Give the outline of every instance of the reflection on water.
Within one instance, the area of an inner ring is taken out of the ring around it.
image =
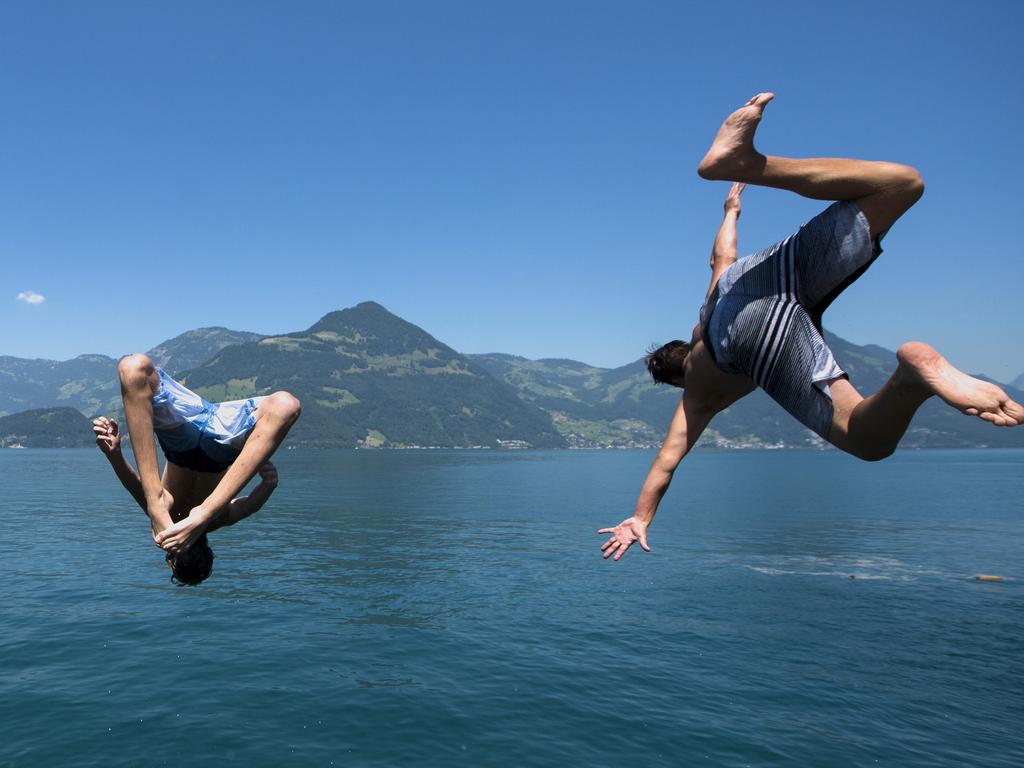
[[[632,551],[617,565],[600,560],[596,529],[627,517],[653,454],[642,452],[281,452],[281,488],[262,513],[210,538],[217,554],[213,578],[197,590],[171,586],[159,552],[147,542],[147,523],[93,451],[0,451],[0,509],[8,551],[0,561],[5,632],[0,637],[0,765],[61,765],[88,761],[159,765],[185,760],[260,765],[621,765],[624,760],[652,765],[1020,765],[1024,760],[1018,717],[1024,709],[1024,602],[1021,591],[1023,451],[914,452],[871,466],[834,453],[694,453],[683,465],[651,531],[652,554]],[[982,572],[1007,576],[1000,584],[973,581]]]

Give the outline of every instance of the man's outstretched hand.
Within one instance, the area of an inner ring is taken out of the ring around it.
[[[116,420],[108,419],[105,417],[100,417],[93,420],[93,430],[96,435],[96,444],[105,456],[115,455],[120,452],[120,442],[121,438]]]
[[[198,540],[210,523],[210,517],[202,507],[194,507],[186,518],[166,528],[153,537],[156,544],[170,554],[178,554],[189,547]]]
[[[612,535],[601,547],[605,559],[611,556],[617,561],[630,547],[633,543],[638,542],[644,551],[650,551],[647,541],[647,524],[635,517],[631,517],[612,528],[605,528],[597,530],[599,534],[607,533]]]

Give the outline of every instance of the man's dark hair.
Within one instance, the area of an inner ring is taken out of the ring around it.
[[[646,367],[655,382],[679,386],[684,386],[684,368],[686,360],[691,348],[689,344],[680,340],[673,340],[655,349],[650,350],[645,358]]]
[[[167,554],[166,559],[172,570],[172,581],[180,585],[189,585],[194,586],[203,582],[211,574],[214,557],[213,551],[210,547],[205,533],[187,549],[176,555]]]

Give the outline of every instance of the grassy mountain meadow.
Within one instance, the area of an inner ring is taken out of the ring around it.
[[[562,448],[645,447],[659,444],[681,394],[679,390],[651,383],[641,360],[610,370],[567,359],[532,360],[503,353],[462,355],[421,329],[371,301],[353,307],[327,314],[306,330],[271,336],[219,328],[197,328],[154,347],[149,354],[159,365],[210,400],[230,400],[287,389],[303,400],[303,415],[288,440],[293,445],[345,447],[427,447]],[[65,362],[0,357],[0,416],[18,412],[17,433],[0,429],[0,440],[19,441],[33,434],[32,424],[54,444],[70,445],[70,437],[54,438],[52,409],[68,409],[88,415],[117,413],[120,409],[115,359],[100,355],[85,355]],[[725,448],[763,447],[820,448],[824,441],[796,422],[759,390],[716,417],[700,442],[702,446]],[[1024,430],[1002,430],[959,414],[933,399],[922,408],[902,443],[903,447],[1024,447]],[[896,365],[895,353],[879,346],[858,346],[825,332],[837,358],[863,393],[871,393],[882,385]],[[1024,392],[1008,386],[1012,396],[1024,401]],[[60,417],[78,424],[66,410]]]

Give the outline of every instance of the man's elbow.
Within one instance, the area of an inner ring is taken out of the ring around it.
[[[669,480],[671,479],[681,460],[682,456],[676,451],[667,451],[663,449],[658,455],[655,464],[659,471],[665,474]]]
[[[218,518],[219,524],[222,527],[230,526],[247,516],[247,505],[245,502],[246,496],[232,500],[229,504]]]

